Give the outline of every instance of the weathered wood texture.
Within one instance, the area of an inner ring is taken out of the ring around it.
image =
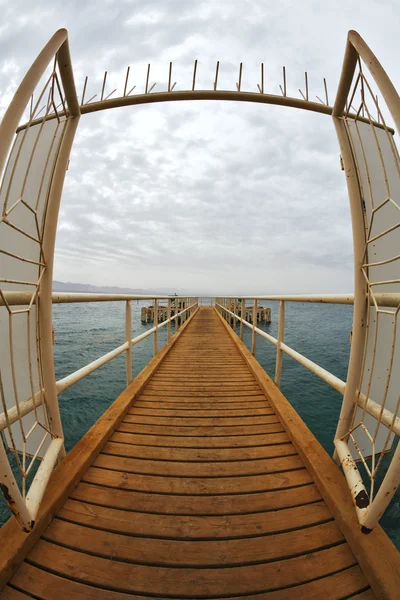
[[[177,343],[171,347],[146,385],[124,409],[122,419],[113,421],[114,433],[104,438],[100,453],[96,452],[80,474],[78,486],[68,492],[69,498],[57,506],[58,512],[3,591],[1,597],[10,600],[30,597],[51,599],[72,598],[82,599],[209,598],[243,598],[281,600],[296,598],[313,599],[374,598],[370,586],[329,507],[315,484],[317,478],[309,469],[290,432],[286,432],[273,405],[267,398],[264,382],[253,372],[243,351],[212,308],[202,307],[186,326]]]

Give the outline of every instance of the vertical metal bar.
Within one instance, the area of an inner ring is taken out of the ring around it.
[[[276,353],[275,383],[279,388],[280,384],[281,373],[282,359],[282,352],[281,345],[284,340],[285,311],[285,304],[281,299],[279,307],[278,335],[278,341]]]
[[[131,318],[132,320],[131,306],[131,302],[128,300],[126,303],[125,329],[126,337],[126,341],[129,345],[126,351],[126,377],[127,387],[131,383],[132,379],[132,348],[131,343],[132,335]]]
[[[242,299],[241,302],[241,319],[245,320],[245,299]],[[243,335],[244,325],[242,320],[240,323],[240,339],[243,340]]]
[[[169,341],[171,336],[171,300],[169,297],[168,301],[167,316],[168,321],[167,328],[167,341]]]
[[[158,351],[158,301],[156,298],[154,301],[154,323],[155,327],[154,336],[154,355],[156,355]]]
[[[55,243],[59,209],[66,171],[69,161],[70,154],[80,116],[80,109],[73,76],[68,44],[67,39],[58,51],[58,64],[66,98],[71,116],[66,124],[53,174],[48,200],[43,236],[42,250],[46,261],[46,268],[40,284],[39,316],[40,332],[40,348],[44,386],[46,391],[46,403],[52,432],[55,436],[63,438],[63,430],[59,410],[54,367],[53,351],[52,304],[52,285]],[[65,456],[65,450],[63,446],[60,452],[61,457]]]
[[[346,126],[341,117],[344,111],[357,63],[358,56],[352,44],[348,41],[341,76],[332,115],[340,147],[341,154],[345,170],[349,198],[352,223],[353,237],[354,267],[354,294],[353,331],[346,385],[341,411],[335,436],[335,440],[340,440],[345,438],[350,426],[356,405],[355,401],[361,375],[366,332],[367,312],[367,288],[361,267],[363,263],[365,248],[365,227],[363,211],[363,201],[354,158],[346,130]],[[337,460],[337,453],[336,449],[333,457]]]
[[[255,355],[256,349],[256,331],[255,331],[257,320],[257,301],[258,300],[254,299],[253,309],[253,313],[252,334],[252,354]]]

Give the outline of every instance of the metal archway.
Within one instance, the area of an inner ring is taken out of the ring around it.
[[[348,480],[360,521],[366,532],[374,526],[389,502],[400,480],[400,449],[396,450],[386,476],[375,497],[368,493],[354,459],[361,460],[367,471],[373,494],[377,468],[375,457],[392,447],[396,431],[400,431],[400,340],[397,329],[399,307],[386,307],[380,298],[400,291],[399,262],[400,223],[399,218],[400,162],[393,138],[393,130],[387,126],[373,89],[363,70],[366,64],[399,132],[400,128],[400,100],[387,75],[369,48],[356,32],[349,33],[341,80],[334,105],[313,102],[308,98],[308,82],[302,99],[287,96],[285,77],[281,96],[265,93],[263,65],[258,92],[242,91],[242,65],[234,91],[218,90],[218,62],[212,90],[196,90],[196,61],[190,90],[176,91],[170,66],[167,91],[154,93],[149,85],[150,65],[147,72],[145,93],[132,95],[128,91],[129,68],[125,79],[122,96],[104,99],[105,77],[99,101],[84,103],[86,81],[80,104],[77,98],[66,30],[59,30],[40,53],[20,85],[0,125],[0,170],[3,174],[0,195],[1,214],[0,225],[0,393],[3,410],[0,420],[3,442],[0,446],[0,475],[2,492],[24,530],[32,529],[49,478],[56,461],[64,455],[63,435],[55,382],[52,341],[52,316],[51,293],[55,241],[59,208],[65,175],[76,130],[81,115],[118,107],[159,102],[189,100],[222,100],[272,104],[302,109],[332,116],[339,141],[349,194],[353,230],[355,291],[352,347],[342,409],[335,438],[336,453]],[[7,456],[6,448],[12,450],[24,483],[19,489]],[[37,457],[43,459],[30,487],[26,489],[27,474]],[[38,85],[37,101],[31,100]],[[28,456],[34,458],[27,467]]]

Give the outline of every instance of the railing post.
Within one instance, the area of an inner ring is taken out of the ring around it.
[[[240,323],[240,339],[243,340],[243,334],[244,326],[243,321],[245,318],[245,299],[242,299],[241,302],[241,317],[242,321]]]
[[[253,313],[252,334],[252,353],[255,357],[256,347],[256,332],[255,330],[257,322],[257,301],[258,300],[254,299],[253,309]]]
[[[285,309],[284,301],[280,301],[279,309],[278,332],[278,339],[276,355],[275,381],[275,383],[279,388],[280,384],[281,371],[282,361],[282,352],[281,345],[284,339]]]
[[[156,355],[158,351],[158,301],[156,298],[154,301],[154,323],[155,327],[154,336],[154,355]]]
[[[167,316],[168,321],[167,328],[167,341],[169,341],[171,336],[171,300],[169,297],[168,301]]]
[[[236,298],[233,298],[234,308],[233,328],[236,334],[237,319],[236,316]]]
[[[126,340],[129,344],[126,353],[126,377],[127,387],[131,383],[132,379],[132,348],[131,344],[132,334],[131,321],[132,317],[131,312],[131,303],[128,299],[126,302],[126,313],[125,324]]]

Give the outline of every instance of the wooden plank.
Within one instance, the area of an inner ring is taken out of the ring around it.
[[[24,562],[14,579],[23,590],[34,592],[44,600],[54,600],[54,590],[62,592],[56,597],[63,598],[71,598],[78,600],[148,600],[149,597],[135,594],[126,594],[94,587],[63,578],[28,564]],[[331,600],[340,600],[345,597],[350,597],[365,600],[371,600],[376,597],[365,592],[352,596],[359,590],[365,587],[366,581],[359,567],[354,566],[335,574],[312,581],[308,583],[276,591],[268,591],[268,600],[293,600],[293,598],[307,600],[320,600],[324,598]],[[251,595],[251,600],[264,600],[267,596],[263,593]],[[226,600],[243,600],[243,596],[225,596]],[[9,597],[8,600],[19,600],[19,597]],[[213,600],[217,598],[208,597]]]
[[[123,422],[119,425],[118,430],[133,433],[166,436],[176,436],[191,437],[196,436],[200,437],[221,436],[235,436],[261,434],[266,434],[281,431],[282,427],[276,418],[276,423],[270,423],[263,425],[248,425],[245,427],[240,426],[218,427],[186,427],[182,426],[176,427],[169,426],[168,428],[162,425],[155,425],[135,424]]]
[[[222,448],[212,449],[162,447],[158,446],[143,446],[126,443],[117,442],[119,434],[114,434],[103,448],[102,452],[106,454],[113,454],[121,456],[128,456],[133,458],[154,459],[165,461],[194,462],[233,461],[253,460],[286,456],[297,455],[296,451],[291,443],[286,443],[245,448]]]
[[[75,580],[121,592],[145,593],[151,595],[165,595],[165,590],[174,590],[174,595],[186,598],[197,597],[200,589],[202,596],[248,594],[283,588],[343,570],[354,565],[356,561],[345,543],[328,549],[293,558],[266,563],[220,569],[216,568],[169,568],[125,563],[89,555],[40,540],[30,552],[29,562],[59,575],[69,577],[72,573]]]
[[[188,403],[198,404],[203,402],[208,403],[212,402],[219,406],[231,403],[245,403],[252,405],[253,403],[262,401],[267,403],[267,399],[263,394],[240,396],[233,396],[229,393],[226,397],[220,396],[218,398],[210,399],[210,397],[182,396],[176,396],[161,394],[152,394],[142,393],[139,398],[138,401],[148,402],[153,401],[157,402]]]
[[[94,467],[127,473],[147,475],[196,478],[201,477],[216,478],[244,476],[248,476],[271,473],[283,473],[305,467],[297,454],[289,456],[254,460],[231,461],[204,463],[206,462],[182,462],[163,460],[138,459],[119,455],[115,455],[117,445],[113,445],[114,454],[100,453],[93,463]]]
[[[242,416],[239,420],[233,417],[217,416],[206,417],[188,416],[183,417],[169,416],[145,416],[135,413],[128,413],[124,416],[123,423],[130,424],[158,426],[162,426],[167,428],[176,427],[188,428],[199,427],[205,428],[211,432],[213,427],[240,427],[242,431],[249,426],[260,426],[279,422],[274,413],[268,415],[256,416]]]
[[[191,322],[189,319],[182,327],[149,363],[128,387],[109,408],[60,463],[52,474],[37,517],[34,528],[29,534],[24,533],[20,528],[15,519],[11,518],[0,530],[0,590],[3,588],[24,558],[43,532],[91,463],[122,419],[135,397],[139,395],[148,380]]]
[[[193,411],[206,411],[213,412],[217,415],[223,412],[228,415],[232,414],[232,416],[241,412],[245,413],[256,414],[253,410],[268,411],[274,411],[269,406],[266,400],[248,403],[240,402],[225,403],[215,402],[197,402],[191,403],[179,402],[136,400],[129,412],[131,413],[139,409],[143,411],[150,409],[155,410],[159,409],[174,412],[182,411],[193,414]]]
[[[223,416],[224,418],[231,417],[237,418],[248,417],[272,415],[274,414],[273,409],[267,407],[255,408],[251,406],[246,409],[238,410],[220,409],[222,408],[216,409],[214,405],[211,409],[200,408],[195,410],[193,409],[174,408],[176,409],[151,407],[143,408],[135,404],[128,412],[128,416],[137,415],[151,417],[193,417],[195,416],[210,419]]]
[[[99,587],[95,587],[74,581],[65,577],[61,577],[50,572],[36,567],[25,562],[21,566],[13,578],[13,584],[30,594],[28,598],[39,598],[43,600],[54,600],[56,599],[63,600],[148,600],[148,596],[121,593]],[[9,600],[14,600],[14,598],[9,598]],[[4,600],[1,594],[1,600]]]
[[[0,593],[1,600],[26,600],[33,597],[25,594],[9,586],[6,586],[2,592],[3,593]]]
[[[71,494],[71,498],[88,503],[102,505],[122,510],[139,511],[144,513],[186,515],[225,515],[271,511],[313,503],[321,499],[320,494],[314,484],[308,484],[286,489],[248,494],[244,493],[225,496],[202,496],[192,497],[173,495],[166,496],[157,494],[105,487],[98,484],[92,485],[82,481]]]
[[[240,358],[236,360],[223,359],[219,360],[215,357],[211,357],[205,360],[198,359],[198,357],[194,356],[190,360],[180,359],[169,360],[166,364],[169,367],[175,367],[182,369],[191,368],[203,373],[206,368],[210,367],[214,369],[224,368],[231,369],[245,369],[246,366],[244,361]],[[191,351],[188,349],[187,353]]]
[[[178,390],[183,389],[189,391],[214,391],[224,390],[228,391],[233,390],[241,390],[246,394],[247,390],[260,390],[260,388],[254,380],[246,381],[235,381],[226,382],[228,381],[214,382],[210,381],[204,382],[195,382],[183,380],[179,382],[174,382],[154,381],[153,377],[146,387],[146,390],[155,390],[163,392],[165,390],[175,389]]]
[[[161,390],[154,387],[146,387],[141,396],[143,398],[152,395],[152,396],[157,395],[164,398],[171,397],[184,397],[207,398],[212,398],[227,397],[234,398],[240,396],[244,396],[248,397],[253,396],[260,396],[260,390],[258,386],[254,386],[251,388],[233,388],[229,390],[211,390],[207,391],[184,389],[179,389]]]
[[[183,377],[185,381],[194,382],[224,382],[228,380],[231,382],[247,382],[249,381],[254,382],[256,381],[253,375],[250,371],[244,371],[243,374],[237,374],[234,372],[230,372],[229,376],[215,372],[217,373],[202,372],[189,374],[185,372],[185,374],[166,371],[166,367],[160,367],[156,374],[152,377],[152,381],[157,383],[160,382],[178,383],[182,381]]]
[[[264,433],[255,435],[227,436],[212,437],[212,436],[197,437],[193,436],[180,436],[167,435],[165,436],[136,434],[119,427],[113,435],[113,441],[125,443],[132,443],[137,445],[186,448],[241,448],[264,445],[288,441],[289,438],[281,425],[277,424],[275,432]]]
[[[69,499],[56,516],[67,521],[112,532],[145,537],[188,540],[209,540],[254,537],[300,529],[307,526],[325,523],[333,520],[332,516],[325,503],[321,502],[273,511],[232,515],[210,516],[205,517],[196,515],[189,516],[153,514],[138,512],[130,512]],[[268,546],[272,541],[268,537]]]
[[[249,493],[279,489],[284,489],[309,483],[313,480],[305,469],[300,469],[283,473],[219,478],[202,478],[151,476],[109,470],[92,466],[82,477],[82,481],[122,489],[163,494],[201,495],[225,495],[239,493]]]
[[[43,535],[42,539],[85,553],[117,561],[172,567],[216,567],[237,566],[284,559],[334,546],[343,542],[343,535],[334,521],[309,526],[303,529],[270,535],[235,539],[228,538],[220,540],[192,541],[124,535],[81,525],[55,518]]]
[[[226,330],[235,342],[280,419],[285,424],[285,428],[333,514],[377,598],[397,598],[400,587],[400,554],[378,524],[369,535],[362,534],[356,515],[349,489],[343,475],[287,400],[244,345],[227,326]]]
[[[254,376],[250,374],[245,364],[241,368],[225,368],[218,366],[209,366],[207,369],[207,376],[219,378],[233,378],[238,377],[239,379],[251,377],[253,380]],[[183,375],[182,367],[170,365],[167,363],[161,365],[157,372],[160,377],[168,376],[168,377],[172,376],[176,378]],[[205,372],[203,368],[197,368],[194,364],[190,367],[185,367],[184,371],[185,377],[192,378],[204,378],[204,374]]]

